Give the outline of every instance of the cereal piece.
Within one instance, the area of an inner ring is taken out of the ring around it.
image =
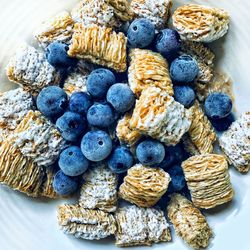
[[[166,91],[169,95],[173,96],[173,90],[172,83],[169,72],[168,65],[167,61],[158,53],[153,52],[149,50],[133,49],[130,53],[131,62],[128,71],[128,78],[130,87],[133,92],[138,96],[141,94],[142,90],[146,87],[151,86],[158,87]]]
[[[181,138],[188,130],[190,126],[191,122],[191,115],[190,111],[185,109],[183,105],[175,101],[173,97],[169,96],[167,92],[155,87],[149,87],[143,90],[139,100],[137,100],[130,123],[131,128],[139,131],[140,133],[145,134],[159,140],[167,145],[175,145],[179,142]]]
[[[123,33],[118,33],[114,32],[111,28],[100,27],[96,25],[89,27],[85,27],[81,24],[75,24],[74,28],[74,32],[71,44],[68,53],[70,56],[88,60],[95,63],[115,69],[117,71],[122,72],[126,70],[126,49],[127,39]]]
[[[207,47],[203,44],[198,42],[186,41],[182,41],[181,46],[181,53],[190,55],[194,58],[195,58],[198,64],[199,68],[199,73],[197,78],[196,81],[203,84],[207,83],[211,81],[213,77],[213,72],[214,60],[215,56],[213,52]]]
[[[61,151],[66,145],[66,141],[62,138],[60,134],[53,124],[44,117],[40,112],[36,111],[29,111],[22,121],[13,133],[10,138],[13,143],[13,145],[20,149],[21,152],[24,156],[29,157],[39,166],[48,166],[53,164],[57,159]]]
[[[189,135],[187,134],[186,134],[182,137],[182,141],[185,151],[187,152],[191,155],[199,155],[200,153],[197,148],[192,141]]]
[[[160,30],[166,27],[168,19],[170,14],[170,10],[172,6],[172,0],[132,0],[131,3],[131,8],[137,18],[146,18],[150,20],[155,26],[155,28]]]
[[[121,208],[117,211],[116,216],[117,224],[116,241],[116,245],[120,247],[134,246],[139,245],[146,245],[150,246],[153,243],[163,242],[167,242],[171,240],[171,236],[168,223],[167,222],[162,211],[158,209],[152,208],[140,208],[136,206],[130,206]]]
[[[214,76],[212,80],[208,83],[206,84],[196,83],[196,91],[197,97],[199,100],[200,101],[204,101],[210,93],[217,92],[221,92],[226,94],[230,96],[233,101],[234,99],[234,97],[232,89],[232,81],[228,75],[224,73],[222,73],[214,72]]]
[[[130,7],[129,1],[125,0],[107,0],[107,3],[114,8],[114,12],[117,17],[121,20],[125,22],[126,21],[130,21],[132,19],[133,15],[133,14]]]
[[[131,119],[132,114],[130,113],[126,113],[123,118],[119,120],[116,129],[116,134],[118,138],[121,143],[125,143],[126,145],[131,146],[135,145],[141,138],[142,136],[138,131],[134,130],[131,129],[129,124]]]
[[[197,100],[194,105],[189,109],[192,113],[192,122],[189,130],[188,133],[192,142],[197,149],[200,154],[208,153],[212,153],[213,151],[213,145],[216,140],[216,134],[210,122],[204,113],[199,104]]]
[[[80,196],[79,203],[83,208],[94,209],[99,209],[108,212],[113,212],[116,210],[117,206],[117,175],[113,173],[107,166],[106,164],[96,164],[96,166],[92,166],[83,176],[83,184],[81,188],[81,192]]]
[[[73,27],[75,22],[67,11],[64,11],[49,19],[43,22],[38,28],[35,32],[34,35],[35,37],[41,45],[41,46],[45,48],[51,43],[56,41],[60,42],[69,43],[73,33]]]
[[[2,136],[8,135],[10,132],[14,130],[28,112],[30,110],[34,109],[34,104],[33,99],[30,93],[26,92],[21,88],[17,88],[17,89],[12,90],[2,93],[0,93],[0,127]]]
[[[109,236],[114,234],[116,230],[116,223],[113,215],[97,210],[91,210],[82,208],[79,204],[73,205],[68,205],[66,204],[58,206],[58,222],[60,227],[65,234],[69,234],[75,236],[76,238],[80,238],[90,240],[98,240]]]
[[[202,208],[208,209],[223,204],[232,200],[234,193],[230,182],[230,178],[228,170],[228,165],[225,157],[221,155],[211,154],[204,154],[191,157],[182,163],[182,166],[187,184],[191,194],[192,200],[195,206]]]
[[[136,165],[129,169],[127,175],[124,179],[124,181],[119,190],[119,196],[125,200],[126,200],[141,207],[149,207],[153,206],[158,202],[161,197],[167,190],[170,180],[170,175],[160,168],[156,168],[146,167],[140,164],[136,164]]]
[[[240,172],[245,173],[250,170],[250,112],[245,112],[247,113],[242,114],[240,118],[233,122],[229,129],[225,132],[224,132],[219,140],[220,146],[226,155],[230,163]]]
[[[188,200],[183,196],[179,194],[174,194],[171,196],[171,200],[167,208],[169,218],[173,224],[175,230],[178,236],[182,238],[188,245],[195,249],[205,248],[208,246],[210,238],[212,237],[212,231],[207,222],[206,219],[198,209]]]
[[[21,47],[11,59],[7,67],[7,71],[6,72],[8,77],[10,81],[13,81],[22,86],[24,90],[36,95],[40,90],[46,86],[59,84],[60,80],[60,74],[56,71],[54,67],[49,64],[46,59],[45,54],[39,52],[34,48],[30,46],[26,45]]]
[[[221,9],[210,7],[194,4],[190,4],[179,7],[174,13],[173,16],[173,24],[175,28],[178,32],[183,40],[187,40],[199,42],[211,42],[220,38],[226,34],[228,30],[229,22],[230,21],[229,14],[225,11]]]

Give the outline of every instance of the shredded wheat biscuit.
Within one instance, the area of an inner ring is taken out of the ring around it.
[[[73,33],[73,27],[75,22],[74,21],[71,16],[67,11],[62,11],[64,12],[61,12],[55,16],[45,21],[35,30],[34,35],[42,47],[46,48],[49,44],[56,41],[59,42],[69,43]]]
[[[198,209],[188,200],[183,196],[179,194],[174,194],[171,196],[171,200],[167,208],[168,216],[170,220],[173,224],[175,230],[178,236],[179,236],[190,246],[195,249],[205,248],[208,246],[210,238],[212,237],[212,231],[207,223],[206,219]]]
[[[85,27],[81,24],[77,23],[74,27],[74,32],[71,44],[68,52],[69,56],[74,57],[81,59],[85,59],[98,64],[112,68],[119,72],[122,72],[126,70],[126,49],[127,39],[122,32],[118,33],[114,32],[111,28],[101,27],[96,25]]]
[[[223,133],[219,140],[220,146],[227,157],[230,163],[240,172],[245,173],[250,170],[250,112],[245,112],[247,113],[242,114],[240,118],[233,122],[229,129]]]
[[[221,9],[215,8],[194,4],[189,4],[180,7],[175,11],[172,17],[173,19],[173,24],[175,28],[178,32],[183,40],[187,40],[199,42],[211,42],[220,38],[226,34],[228,30],[229,22],[230,21],[229,14],[225,11]]]
[[[108,212],[114,212],[117,208],[117,181],[118,183],[117,175],[110,170],[107,166],[107,164],[103,163],[102,164],[98,163],[99,164],[93,164],[89,170],[83,175],[83,184],[81,188],[81,192],[80,196],[79,203],[83,208],[94,209],[99,209]]]
[[[76,238],[80,238],[90,240],[98,240],[109,236],[114,234],[116,230],[116,222],[114,216],[105,212],[98,210],[92,210],[83,208],[79,205],[70,205],[66,204],[58,206],[58,222],[60,227],[65,234],[69,234],[75,236]]]
[[[183,105],[175,101],[173,97],[169,96],[167,92],[155,87],[149,87],[142,91],[140,98],[136,102],[135,108],[133,112],[132,117],[130,121],[130,128],[138,131],[142,134],[147,135],[159,140],[167,145],[176,145],[180,141],[182,136],[187,132],[190,126],[191,122],[191,115],[190,111],[185,109]]]
[[[116,245],[120,247],[124,247],[142,245],[152,245],[152,243],[167,242],[171,240],[171,236],[168,223],[167,222],[162,211],[158,209],[152,208],[140,208],[136,206],[127,206],[129,207],[120,208],[115,214],[117,222]]]
[[[161,197],[167,190],[169,183],[171,179],[168,173],[163,170],[159,168],[154,168],[146,167],[140,164],[136,164],[136,165],[129,169],[123,183],[120,187],[119,192],[119,196],[125,200],[126,200],[141,207],[149,207],[154,206],[158,202]]]
[[[60,74],[56,71],[54,67],[49,64],[46,59],[45,54],[39,52],[34,48],[28,45],[24,45],[19,48],[14,56],[10,60],[9,64],[7,66],[6,72],[9,80],[15,82],[23,87],[24,90],[29,92],[32,94],[37,95],[41,89],[49,85],[54,85],[59,84],[60,80]]]
[[[228,170],[228,165],[225,157],[221,155],[211,154],[204,154],[191,157],[182,163],[182,166],[187,184],[191,194],[194,205],[200,208],[208,209],[223,204],[232,200],[234,193],[231,185],[230,178]]]
[[[131,3],[131,8],[137,18],[146,18],[150,20],[155,26],[155,28],[160,30],[166,27],[168,19],[170,15],[170,11],[172,6],[172,0],[132,0]]]
[[[149,86],[159,87],[167,92],[171,97],[173,94],[173,88],[172,83],[169,72],[168,65],[167,61],[158,53],[153,52],[149,50],[134,49],[130,51],[130,56],[131,62],[128,71],[128,79],[131,90],[135,93],[136,96],[140,96],[142,90]]]

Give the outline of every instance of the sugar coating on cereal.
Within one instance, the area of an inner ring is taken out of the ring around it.
[[[131,10],[136,14],[134,15],[138,18],[146,18],[150,20],[155,26],[156,29],[163,29],[167,24],[167,23],[170,13],[172,5],[172,0],[132,0],[131,3]]]
[[[149,87],[143,90],[139,100],[137,100],[130,122],[130,128],[137,130],[141,133],[152,137],[159,140],[167,145],[176,145],[181,139],[184,134],[188,131],[191,124],[191,113],[189,110],[185,109],[183,105],[177,102],[165,91],[155,87]]]
[[[153,52],[149,50],[141,49],[132,49],[129,56],[131,60],[130,65],[128,71],[128,75],[129,85],[131,89],[135,94],[135,95],[140,96],[142,90],[149,86],[154,86],[166,91],[169,95],[173,96],[173,90],[172,83],[169,72],[168,64],[166,60],[158,53]]]
[[[128,201],[141,207],[149,207],[154,206],[158,202],[161,197],[167,190],[169,183],[171,179],[168,173],[162,169],[158,168],[153,168],[144,166],[141,164],[137,164],[129,169],[123,183],[122,184],[119,189],[119,196],[123,199]]]
[[[170,220],[173,224],[175,231],[188,245],[195,249],[205,248],[209,245],[209,241],[212,236],[212,231],[207,222],[206,219],[198,209],[188,200],[183,196],[179,194],[172,194],[170,202],[167,208],[168,216]]]
[[[11,58],[6,70],[7,75],[10,81],[13,81],[20,85],[24,90],[36,95],[43,88],[49,85],[54,85],[59,84],[60,80],[60,74],[56,71],[54,67],[50,65],[47,61],[44,53],[41,53],[33,47],[27,45],[23,45],[17,50],[15,55]]]
[[[73,33],[73,29],[74,23],[75,23],[70,14],[66,11],[62,11],[53,17],[45,21],[35,30],[34,35],[42,47],[46,48],[49,44],[56,41],[58,42],[62,42],[69,43]]]
[[[72,57],[76,57],[80,59],[84,59],[88,60],[93,63],[95,63],[112,68],[119,72],[124,72],[126,69],[126,49],[127,39],[123,33],[117,33],[110,28],[102,27],[95,25],[86,27],[82,24],[78,23],[74,27],[74,32],[68,53]]]
[[[116,230],[116,223],[115,219],[113,215],[102,211],[97,210],[93,210],[82,208],[79,204],[71,205],[66,204],[58,206],[58,212],[57,216],[59,225],[62,231],[66,234],[72,235],[76,237],[76,238],[80,238],[90,240],[98,240],[109,236],[114,234]]]
[[[91,209],[97,209],[102,210],[108,212],[114,212],[117,208],[117,185],[118,179],[117,175],[108,168],[106,163],[97,163],[92,165],[88,171],[83,175],[83,184],[81,187],[79,202],[81,207]]]
[[[151,208],[141,208],[133,205],[121,208],[117,211],[115,215],[117,222],[117,231],[115,235],[116,239],[116,245],[120,247],[124,247],[142,245],[146,245],[150,246],[154,243],[163,242],[167,242],[171,240],[171,236],[169,226],[167,222],[163,212],[159,209]]]
[[[230,163],[240,172],[245,173],[250,170],[250,140],[249,142],[250,134],[250,112],[245,112],[233,123],[227,131],[223,133],[219,140],[220,146],[227,157]]]
[[[182,163],[182,166],[186,181],[191,194],[192,200],[195,206],[200,208],[209,209],[228,202],[233,199],[234,192],[231,184],[227,161],[223,155],[211,154],[203,154],[201,155],[192,156]]]

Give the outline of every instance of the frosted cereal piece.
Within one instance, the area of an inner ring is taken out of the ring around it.
[[[137,18],[146,18],[150,20],[155,26],[155,28],[160,30],[166,27],[168,19],[169,18],[172,5],[172,0],[132,0],[131,3],[131,8]]]
[[[88,240],[98,240],[109,236],[114,234],[116,230],[116,223],[115,219],[113,215],[102,211],[97,210],[93,210],[82,208],[79,204],[71,205],[66,204],[58,206],[57,216],[59,225],[62,230],[65,234],[73,235],[77,238],[80,238]]]
[[[228,13],[222,9],[210,7],[194,4],[190,4],[179,7],[172,16],[173,20],[173,25],[180,35],[183,40],[186,40],[200,42],[211,42],[220,38],[226,34],[228,30],[230,18]]]
[[[126,113],[123,118],[121,118],[118,122],[116,129],[116,134],[120,142],[125,144],[129,146],[133,146],[134,145],[140,140],[142,136],[138,131],[134,130],[131,129],[129,124],[132,114],[130,113]]]
[[[225,157],[221,155],[211,154],[201,154],[203,155],[192,156],[182,163],[182,166],[186,181],[191,194],[192,200],[195,206],[200,208],[209,209],[228,202],[232,200],[234,193],[231,185],[229,172],[228,171],[228,165]]]
[[[13,133],[10,138],[14,146],[18,148],[23,155],[30,158],[39,166],[48,166],[53,164],[57,159],[60,153],[67,145],[65,140],[61,136],[59,132],[52,123],[43,116],[40,112],[36,111],[29,111],[22,121],[18,126]]]
[[[33,99],[30,93],[26,92],[21,88],[17,88],[17,89],[12,90],[2,93],[0,93],[0,123],[1,137],[3,137],[7,135],[17,127],[24,117],[30,110],[34,109],[34,104]]]
[[[96,164],[93,164],[89,169],[83,176],[83,184],[81,188],[79,203],[83,208],[93,209],[97,209],[102,210],[108,212],[114,212],[117,208],[117,181],[118,183],[117,175],[110,170],[105,163],[101,164],[100,163]]]
[[[212,80],[214,72],[213,71],[215,55],[214,54],[211,50],[202,43],[198,42],[186,41],[182,41],[181,46],[181,53],[183,54],[187,54],[193,57],[197,61],[199,68],[199,73],[196,80],[197,83],[206,84],[210,82]]]
[[[112,68],[119,72],[124,72],[126,69],[126,49],[127,39],[123,33],[117,33],[110,28],[102,27],[95,25],[86,27],[81,24],[77,23],[74,27],[74,32],[70,47],[68,52],[69,56],[88,60],[93,63],[99,64],[107,67]]]
[[[239,172],[244,173],[248,172],[250,168],[250,112],[246,112],[241,115],[240,118],[233,122],[229,129],[223,133],[219,140],[220,146],[225,154],[230,164],[232,164]]]
[[[158,168],[146,167],[141,164],[137,164],[129,169],[123,183],[120,187],[119,192],[119,196],[123,199],[128,201],[141,207],[151,207],[155,205],[159,201],[161,197],[167,190],[169,183],[171,179],[168,173],[162,169]]]
[[[167,242],[171,240],[171,236],[168,223],[167,222],[162,211],[158,209],[152,208],[140,208],[136,206],[129,206],[121,208],[117,211],[115,215],[117,222],[116,243],[117,246],[122,247],[135,246],[142,245],[146,245],[150,246],[154,243],[163,242]]]
[[[49,44],[56,41],[59,42],[69,43],[71,39],[73,32],[74,21],[71,16],[67,11],[62,11],[64,12],[61,12],[55,16],[45,21],[35,30],[34,35],[42,47],[46,48]]]
[[[133,112],[132,117],[130,121],[130,128],[138,131],[142,134],[150,136],[168,145],[176,145],[181,139],[184,134],[188,131],[191,124],[191,114],[189,110],[185,109],[183,105],[175,101],[173,97],[169,96],[167,92],[155,87],[149,87],[142,91],[140,98],[136,102],[135,108]]]
[[[213,151],[213,144],[215,143],[216,139],[216,134],[210,122],[204,113],[198,102],[197,100],[194,105],[189,109],[192,113],[192,122],[188,132],[188,134],[192,142],[199,153],[199,154],[212,153]]]
[[[174,194],[171,196],[171,200],[167,208],[168,216],[170,220],[173,224],[175,230],[178,236],[182,238],[186,243],[194,249],[199,249],[208,247],[210,238],[211,238],[213,233],[206,220],[206,219],[199,210],[188,200],[183,196],[179,194]]]
[[[16,82],[17,84],[21,85],[24,90],[29,92],[32,94],[37,95],[41,89],[49,85],[55,85],[59,84],[60,80],[60,74],[56,71],[54,67],[49,64],[46,59],[45,54],[39,52],[34,48],[28,45],[24,45],[19,48],[14,56],[10,60],[9,64],[7,66],[6,73],[10,81]]]
[[[147,86],[152,86],[160,88],[166,91],[169,95],[173,96],[173,88],[172,83],[169,72],[168,64],[166,60],[158,53],[153,52],[149,50],[138,49],[134,49],[130,51],[130,56],[131,62],[128,71],[128,77],[129,85],[132,91],[139,97],[141,93]]]

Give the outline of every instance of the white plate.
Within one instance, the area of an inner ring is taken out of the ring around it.
[[[74,250],[78,249],[91,250],[95,250],[100,248],[110,250],[117,249],[111,240],[89,242],[91,241],[78,240],[65,235],[58,230],[56,218],[56,205],[69,201],[64,200],[54,201],[32,199],[22,194],[15,192],[4,186],[0,186],[0,249],[5,250]],[[236,99],[236,104],[237,114],[246,111],[250,109],[249,68],[250,52],[249,48],[250,40],[250,13],[249,15],[250,4],[249,0],[226,0],[208,1],[204,0],[196,1],[177,0],[175,6],[180,4],[189,3],[194,3],[207,4],[224,8],[229,11],[232,17],[229,34],[214,45],[218,53],[217,61],[220,68],[229,73],[233,80]],[[0,57],[0,89],[1,91],[13,88],[14,84],[10,84],[5,76],[4,69],[8,59],[20,42],[26,41],[33,44],[32,36],[32,32],[37,25],[44,19],[51,16],[64,9],[70,9],[78,0],[70,0],[66,1],[56,0],[0,0],[0,48],[1,52]],[[250,237],[249,233],[250,217],[250,174],[243,176],[231,168],[232,183],[235,189],[235,196],[234,201],[224,207],[206,213],[208,220],[214,231],[215,237],[212,241],[209,249],[218,250],[236,250],[234,249],[246,250],[250,250]],[[151,249],[169,249],[176,250],[189,249],[181,240],[174,236],[172,243],[156,244]],[[132,249],[145,249],[145,247],[140,248],[129,248]]]

